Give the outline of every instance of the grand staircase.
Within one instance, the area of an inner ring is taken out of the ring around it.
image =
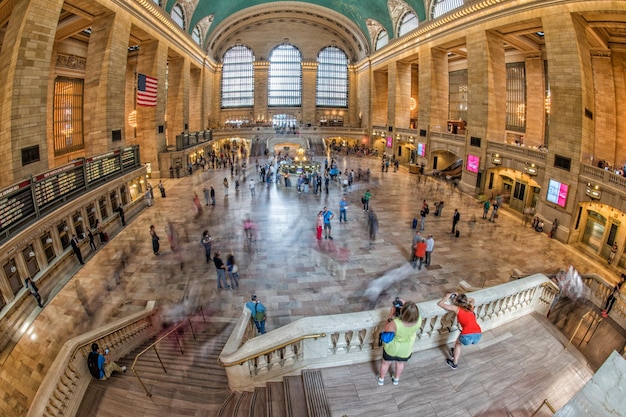
[[[165,417],[182,416],[255,417],[330,417],[320,370],[304,371],[302,375],[286,377],[282,382],[269,382],[266,387],[256,388],[254,392],[233,393],[229,389],[225,371],[218,363],[217,359],[233,328],[233,324],[215,321],[199,322],[193,321],[193,334],[189,328],[169,336],[157,345],[158,356],[151,350],[144,354],[136,367],[139,377],[152,396],[148,396],[129,367],[136,355],[145,349],[159,337],[148,341],[126,357],[119,360],[118,364],[129,366],[126,373],[114,373],[108,381],[92,380],[76,415],[80,417],[137,416]],[[163,371],[159,357],[167,371]]]

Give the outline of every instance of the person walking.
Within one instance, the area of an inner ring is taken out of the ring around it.
[[[323,221],[324,225],[323,226],[324,231],[325,239],[333,239],[331,235],[331,228],[332,230],[331,221],[334,217],[334,214],[325,207],[324,206],[323,213]]]
[[[205,259],[207,264],[209,264],[211,260],[211,255],[212,243],[213,239],[210,235],[208,230],[204,230],[200,243],[203,247],[205,251]]]
[[[619,295],[622,286],[626,280],[626,274],[621,274],[621,278],[619,282],[615,285],[613,289],[607,298],[604,308],[602,312],[602,317],[607,318],[615,302]]]
[[[210,187],[210,191],[211,205],[214,206],[215,206],[215,191],[213,187],[211,185]]]
[[[411,249],[411,261],[409,261],[413,264],[416,260],[416,251],[417,243],[422,240],[420,230],[416,230],[414,235],[413,237]]]
[[[145,199],[148,206],[149,208],[150,206],[151,208],[153,199],[152,194],[152,190],[149,188],[148,188],[145,193]]]
[[[473,344],[477,344],[481,340],[482,331],[478,323],[474,310],[475,299],[468,297],[464,294],[449,293],[436,304],[441,308],[456,314],[459,327],[461,328],[461,332],[456,341],[454,347],[449,350],[452,357],[446,360],[447,365],[453,369],[457,369],[462,347]]]
[[[231,251],[227,258],[226,266],[231,288],[234,289],[238,289],[239,285],[238,280],[239,278],[238,267],[235,261],[234,255],[232,251]]]
[[[369,202],[371,198],[371,194],[369,189],[368,189],[362,198],[363,210],[367,212],[369,209]]]
[[[214,254],[213,261],[216,269],[217,277],[217,288],[220,289],[225,288],[230,290],[230,286],[227,284],[226,277],[226,268],[220,256],[221,255],[219,251],[216,251],[215,256]]]
[[[38,291],[38,287],[36,285],[31,279],[32,278],[28,277],[25,280],[25,286],[30,292],[37,301],[39,307],[42,308],[44,307],[41,296]]]
[[[257,329],[260,334],[265,334],[266,332],[265,326],[266,320],[266,309],[264,305],[258,300],[256,295],[253,294],[251,297],[251,301],[246,302],[246,306],[251,312],[251,317]]]
[[[485,201],[483,204],[483,214],[482,219],[487,219],[488,214],[490,206],[490,202],[489,200],[485,200]]]
[[[608,264],[610,265],[614,259],[618,251],[618,247],[617,243],[614,243],[609,254],[608,260]]]
[[[347,218],[346,214],[347,214],[348,203],[345,196],[344,196],[340,202],[339,204],[340,208],[340,223],[343,221],[347,222]]]
[[[205,205],[208,206],[210,201],[210,192],[208,188],[206,187],[203,188],[203,193],[205,201]]]
[[[499,218],[498,217],[498,213],[499,205],[497,201],[494,201],[493,205],[492,206],[492,212],[489,220],[492,222],[495,222],[495,219]]]
[[[80,248],[80,243],[78,239],[74,233],[70,242],[73,250],[78,260],[81,265],[85,265],[84,264]]]
[[[160,179],[158,186],[160,193],[162,198],[166,198],[166,194],[164,186],[161,180]]]
[[[458,211],[458,209],[455,209],[453,216],[452,233],[453,235],[456,231],[456,228],[458,223],[460,220],[460,214]]]
[[[323,229],[324,221],[324,212],[322,211],[321,210],[318,214],[316,222],[316,236],[317,240],[321,240],[322,238]]]
[[[426,217],[429,212],[429,209],[427,204],[425,204],[420,211],[420,215],[421,219],[420,228],[421,231],[424,231],[425,227],[425,221]]]
[[[225,177],[223,181],[224,193],[225,196],[228,196],[228,192],[229,184],[228,179]]]
[[[405,302],[402,306],[398,317],[389,318],[384,328],[384,332],[394,333],[392,341],[387,342],[383,342],[383,356],[377,381],[379,386],[384,385],[386,375],[392,363],[395,363],[395,372],[391,376],[392,384],[397,386],[406,363],[412,355],[412,351],[417,333],[420,329],[422,321],[418,307],[414,302]]]
[[[413,266],[415,269],[417,265],[420,271],[425,260],[426,250],[427,246],[425,241],[424,239],[420,239],[417,244],[416,246],[415,253],[416,261]]]
[[[92,251],[94,251],[96,250],[95,239],[93,234],[91,230],[88,230],[88,232],[89,244]]]
[[[426,241],[425,262],[426,266],[429,267],[431,262],[431,258],[432,252],[434,248],[434,240],[432,234],[428,234]]]
[[[159,250],[160,246],[159,242],[159,238],[156,232],[155,227],[154,225],[150,225],[150,232],[152,244],[153,251],[154,255],[159,255]]]
[[[255,182],[253,178],[252,177],[249,181],[249,187],[252,198],[253,197],[255,196]]]

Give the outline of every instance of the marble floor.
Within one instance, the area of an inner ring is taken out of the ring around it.
[[[495,223],[481,219],[482,206],[475,198],[461,193],[444,182],[411,174],[404,170],[381,173],[379,159],[340,156],[338,160],[341,170],[371,170],[370,181],[357,181],[346,194],[350,204],[346,222],[339,223],[339,203],[344,191],[333,185],[328,194],[298,193],[295,187],[257,182],[253,197],[246,181],[235,191],[229,169],[212,170],[177,179],[164,179],[167,199],[156,195],[155,204],[130,221],[127,226],[93,254],[85,254],[86,264],[55,295],[43,294],[47,306],[32,317],[31,324],[0,371],[0,379],[12,389],[0,400],[14,406],[20,416],[19,398],[32,398],[43,376],[66,340],[109,321],[143,309],[148,300],[158,300],[168,320],[175,322],[201,305],[215,317],[233,318],[239,315],[245,302],[254,292],[268,308],[267,327],[270,331],[301,317],[354,311],[389,305],[396,295],[415,301],[435,299],[452,290],[463,280],[476,287],[490,286],[507,281],[515,269],[528,273],[552,273],[571,264],[582,273],[597,273],[615,281],[621,272],[578,248],[561,243],[522,225],[521,217],[504,209]],[[413,233],[411,222],[424,199],[431,205],[431,214],[427,217],[424,234],[432,233],[436,242],[431,265],[392,285],[372,304],[363,295],[372,280],[408,262]],[[203,230],[209,230],[214,240],[212,251],[233,252],[239,265],[240,287],[235,291],[217,289],[215,267],[205,262],[200,240]],[[336,214],[332,222],[332,240],[315,240],[315,216],[325,205]],[[379,229],[374,242],[370,241],[367,230],[367,214],[361,209],[360,198],[367,189],[372,193],[370,206],[378,216]],[[242,222],[247,214],[257,224],[257,242],[246,244]],[[161,238],[161,256],[152,254],[149,225],[154,225]],[[216,206],[204,206],[203,189],[213,185],[217,196]],[[167,223],[176,231],[179,251],[170,250],[165,230]],[[456,207],[461,214],[459,239],[451,234],[452,213]],[[433,214],[433,201],[445,201],[441,218]],[[196,192],[203,205],[202,213],[195,213],[192,202]],[[222,184],[225,177],[232,183],[226,196]],[[248,160],[253,172],[256,157]]]

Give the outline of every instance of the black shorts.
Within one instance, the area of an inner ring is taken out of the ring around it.
[[[405,362],[409,360],[412,355],[412,354],[405,358],[402,358],[394,356],[388,355],[384,349],[383,350],[383,359],[387,361],[401,361]]]

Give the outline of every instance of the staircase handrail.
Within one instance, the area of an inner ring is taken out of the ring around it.
[[[87,368],[86,358],[91,349],[91,343],[97,343],[102,346],[110,347],[112,358],[116,359],[129,353],[142,343],[157,334],[163,324],[155,301],[149,301],[144,310],[115,321],[104,326],[68,340],[63,346],[52,363],[36,393],[26,417],[55,416],[73,417],[78,410],[92,377]]]
[[[232,362],[227,363],[223,362],[219,356],[217,360],[219,365],[225,368],[235,366],[269,353],[278,349],[282,349],[287,346],[291,344],[299,342],[305,339],[317,339],[321,337],[327,337],[326,333],[319,333],[313,334],[300,336],[289,341],[273,347],[266,349],[261,352],[256,353],[248,356],[242,359]]]
[[[279,331],[269,332],[244,342],[245,327],[250,321],[249,309],[244,308],[240,319],[220,355],[220,361],[224,363],[239,362],[240,366],[225,367],[231,391],[250,391],[271,381],[278,381],[288,375],[298,375],[302,369],[327,367],[370,362],[380,358],[382,350],[378,345],[378,334],[382,331],[390,308],[333,315],[302,318],[281,327]],[[486,331],[536,311],[545,317],[559,289],[543,274],[536,274],[525,278],[470,293],[476,301],[475,313],[482,328]],[[452,342],[457,337],[459,329],[454,315],[437,306],[437,299],[418,303],[423,323],[413,347],[413,353]],[[289,342],[303,335],[325,333],[326,337]],[[247,357],[253,358],[244,362]]]
[[[135,368],[139,360],[143,355],[145,353],[151,349],[154,349],[156,355],[165,373],[167,373],[167,371],[156,348],[159,343],[168,337],[173,333],[188,323],[192,333],[194,340],[197,340],[192,324],[191,318],[195,315],[193,314],[186,318],[180,323],[172,328],[158,339],[136,355],[130,368],[133,372],[138,381],[145,391],[147,396],[151,397],[152,395],[141,379],[138,372]],[[182,354],[184,353],[178,337],[176,337],[177,343]],[[202,306],[199,306],[198,310],[200,311],[204,322],[205,318]]]

